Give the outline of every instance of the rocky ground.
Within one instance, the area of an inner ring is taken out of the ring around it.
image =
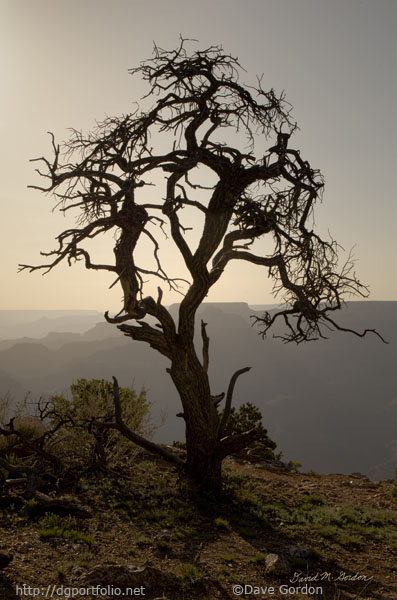
[[[143,597],[149,600],[156,598],[175,600],[256,598],[299,599],[306,598],[378,600],[397,600],[397,504],[392,495],[392,481],[374,483],[361,476],[300,474],[232,460],[225,461],[225,494],[219,499],[197,497],[171,467],[146,457],[122,472],[82,479],[72,488],[58,492],[69,502],[86,510],[72,515],[44,515],[39,505],[31,502],[23,505],[17,496],[18,490],[0,500],[0,599],[10,600],[16,597],[91,598]]]

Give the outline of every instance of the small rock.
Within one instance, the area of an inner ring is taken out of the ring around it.
[[[267,572],[271,571],[273,573],[277,575],[283,575],[289,572],[289,566],[286,560],[279,556],[278,554],[271,553],[266,556],[265,563],[265,568]]]

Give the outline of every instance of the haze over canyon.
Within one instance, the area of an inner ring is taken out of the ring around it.
[[[208,323],[207,330],[210,340],[210,378],[214,395],[225,391],[232,373],[241,367],[252,366],[252,370],[238,380],[234,398],[235,406],[249,401],[259,407],[263,415],[263,422],[286,460],[301,461],[303,470],[314,470],[320,473],[363,473],[376,480],[390,478],[397,465],[397,394],[395,360],[395,345],[397,341],[397,302],[366,302],[349,302],[338,316],[338,322],[358,331],[375,328],[388,340],[387,345],[372,333],[361,339],[349,333],[330,332],[329,339],[299,345],[287,344],[271,337],[280,332],[276,329],[263,340],[250,317],[263,314],[263,307],[250,307],[244,303],[207,303],[202,305],[197,317]],[[95,311],[5,311],[0,311],[0,396],[8,394],[16,401],[21,401],[29,390],[32,400],[44,395],[67,392],[71,383],[79,378],[110,378],[117,375],[121,385],[139,389],[144,386],[152,406],[153,422],[160,423],[165,414],[164,424],[155,432],[155,440],[167,443],[184,439],[184,422],[175,415],[181,410],[176,392],[166,371],[169,362],[146,345],[124,337],[115,327],[105,323],[101,314]],[[178,308],[174,304],[170,309],[174,317]]]

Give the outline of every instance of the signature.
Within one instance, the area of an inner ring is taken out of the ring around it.
[[[358,573],[351,574],[341,570],[338,574],[336,574],[326,571],[321,572],[319,571],[312,575],[308,575],[301,571],[295,571],[293,575],[290,579],[290,583],[305,583],[325,581],[332,582],[355,582],[359,581],[363,582],[367,582],[371,581],[374,577],[365,575]]]

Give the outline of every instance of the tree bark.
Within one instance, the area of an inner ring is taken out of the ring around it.
[[[219,445],[217,437],[219,423],[219,419],[216,407],[212,398],[207,371],[198,359],[192,340],[183,340],[173,357],[171,367],[168,371],[179,394],[183,408],[183,415],[186,425],[186,439],[187,459],[185,467],[187,475],[203,489],[214,491],[219,491],[221,486],[221,467],[222,459],[219,452]]]

